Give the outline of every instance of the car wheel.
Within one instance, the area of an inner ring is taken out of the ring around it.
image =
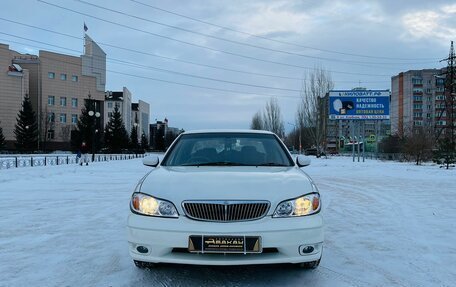
[[[319,266],[321,259],[321,258],[315,261],[307,262],[300,263],[299,266],[300,267],[304,269],[315,269]]]
[[[147,269],[155,267],[155,264],[150,262],[147,262],[135,260],[134,261],[135,266],[141,269]]]

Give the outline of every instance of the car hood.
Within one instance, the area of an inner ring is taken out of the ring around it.
[[[314,191],[312,185],[312,180],[300,169],[296,167],[211,167],[207,166],[203,167],[168,167],[160,166],[151,171],[144,179],[141,186],[140,191],[158,198],[165,199],[173,202],[180,212],[182,212],[181,205],[183,201],[190,200],[266,200],[272,203],[269,213],[273,212],[276,205],[282,201],[300,196]]]

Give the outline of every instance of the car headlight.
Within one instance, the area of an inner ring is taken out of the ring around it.
[[[168,217],[177,218],[178,214],[177,210],[172,202],[161,199],[155,198],[149,195],[142,193],[135,192],[132,196],[131,201],[131,207],[132,211],[139,214],[151,216]]]
[[[314,214],[320,212],[320,197],[319,193],[312,193],[293,199],[287,200],[279,203],[272,217],[289,217],[304,216]]]

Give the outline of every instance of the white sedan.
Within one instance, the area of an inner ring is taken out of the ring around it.
[[[286,147],[276,135],[270,132],[245,130],[186,131],[173,142],[160,163],[158,157],[150,156],[144,159],[144,164],[154,167],[138,184],[131,198],[127,228],[130,254],[138,268],[150,267],[155,263],[166,263],[212,265],[231,265],[297,263],[306,268],[316,268],[320,262],[324,240],[320,196],[318,189],[311,178],[300,168],[310,164],[310,159],[299,155],[294,162]]]

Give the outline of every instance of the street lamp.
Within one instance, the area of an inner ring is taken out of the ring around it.
[[[299,154],[301,154],[302,145],[301,140],[301,131],[299,128]],[[289,123],[287,124],[294,126],[295,132],[297,129],[297,125],[292,123],[287,122]]]
[[[92,132],[92,162],[94,162],[95,158],[95,136],[98,131],[96,128],[97,119],[100,118],[101,114],[98,112],[91,110],[87,112],[89,113],[88,114],[92,120],[93,125],[91,126],[93,127]],[[95,111],[94,105],[95,107],[95,103],[93,106],[93,107]],[[92,101],[94,101],[93,99]]]

